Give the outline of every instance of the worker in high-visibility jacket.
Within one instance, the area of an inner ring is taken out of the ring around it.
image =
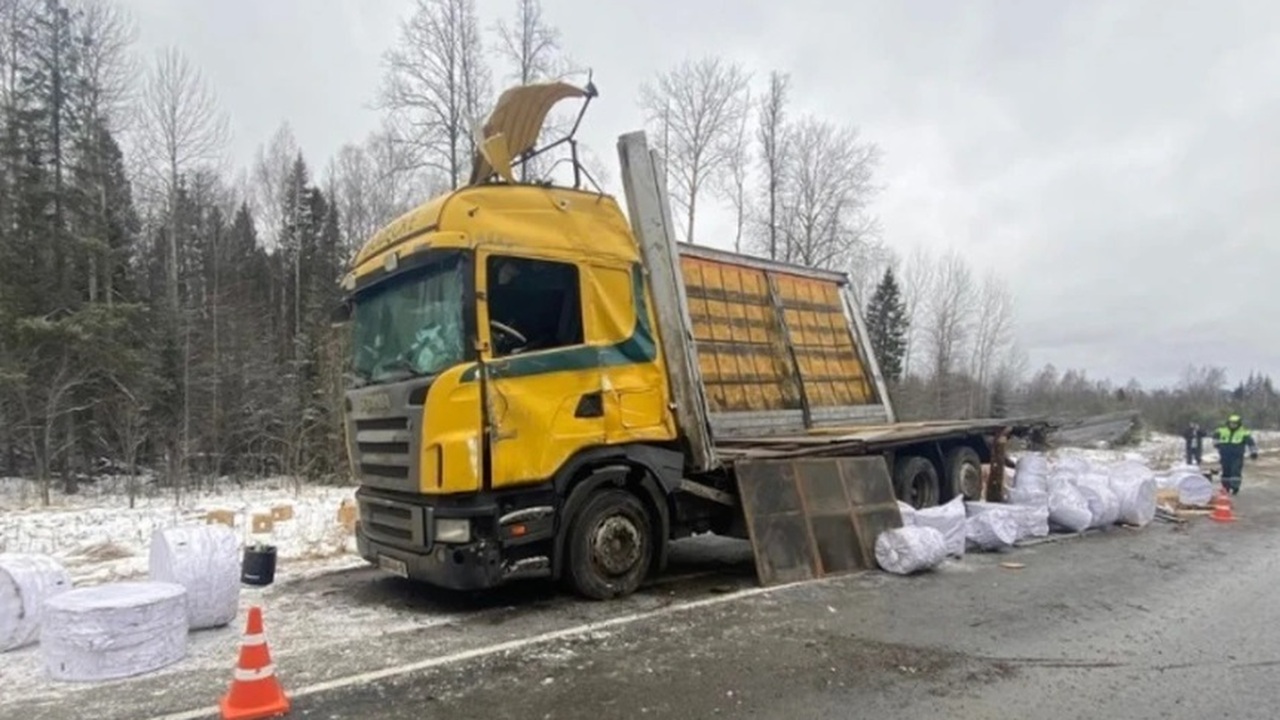
[[[1258,455],[1257,446],[1252,434],[1243,424],[1240,416],[1234,413],[1228,419],[1226,424],[1218,428],[1214,435],[1214,445],[1218,452],[1222,469],[1222,477],[1221,481],[1223,488],[1233,495],[1237,495],[1241,485],[1246,451],[1252,460],[1256,460]]]

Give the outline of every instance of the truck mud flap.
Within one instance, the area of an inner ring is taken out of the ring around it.
[[[836,574],[875,568],[874,542],[880,532],[903,525],[884,458],[877,457],[813,458],[778,460],[739,460],[734,467],[759,581],[764,586],[815,579]]]

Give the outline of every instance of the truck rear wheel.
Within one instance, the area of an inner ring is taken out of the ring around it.
[[[938,504],[940,491],[940,482],[937,470],[932,462],[928,458],[917,456],[901,457],[895,464],[894,487],[898,499],[909,504],[918,509],[934,506]]]
[[[650,568],[654,550],[651,518],[643,503],[631,493],[618,489],[603,489],[590,496],[572,521],[567,542],[569,579],[574,589],[588,598],[600,600],[624,596],[633,593],[640,585]]]
[[[969,500],[981,500],[982,484],[982,470],[980,457],[975,450],[967,446],[957,446],[947,452],[945,467],[945,475],[951,494],[951,498],[962,496]]]

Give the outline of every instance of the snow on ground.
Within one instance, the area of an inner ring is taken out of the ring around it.
[[[1084,448],[1070,447],[1053,450],[1048,454],[1052,458],[1064,455],[1080,456],[1100,465],[1115,463],[1133,456],[1138,456],[1154,469],[1161,470],[1184,463],[1185,457],[1185,443],[1182,437],[1163,433],[1152,433],[1138,445],[1113,448],[1104,446]],[[1255,431],[1254,436],[1261,450],[1280,450],[1280,431]],[[1215,463],[1219,460],[1210,438],[1206,438],[1202,460],[1206,464]]]
[[[151,533],[159,529],[206,522],[212,511],[228,512],[243,543],[261,542],[276,545],[281,575],[286,578],[294,571],[314,571],[322,567],[355,563],[353,533],[339,520],[339,507],[353,496],[353,487],[299,486],[278,478],[244,485],[223,483],[203,493],[190,493],[178,500],[171,495],[137,498],[134,509],[128,507],[127,497],[113,490],[113,481],[87,483],[77,495],[55,494],[50,507],[39,507],[39,492],[31,481],[10,478],[0,479],[0,552],[50,554],[65,565],[78,586],[146,576]],[[272,521],[269,532],[252,533],[253,517],[272,514],[272,510],[292,518]]]
[[[245,609],[252,604],[264,604],[274,635],[298,647],[337,647],[377,633],[439,624],[447,618],[356,606],[332,597],[304,596],[290,590],[299,581],[366,564],[356,553],[353,533],[339,518],[339,507],[353,498],[354,487],[297,486],[281,477],[244,484],[222,482],[200,493],[188,493],[178,501],[171,495],[139,496],[131,509],[118,481],[111,479],[83,485],[80,493],[70,496],[55,492],[50,507],[40,507],[38,488],[29,480],[0,477],[0,552],[45,553],[64,563],[77,587],[146,577],[151,536],[158,529],[189,524],[204,524],[212,511],[229,513],[242,545],[258,541],[276,545],[278,555],[276,584],[265,588],[242,587],[240,616],[228,627],[191,634],[188,658],[164,672],[227,667],[238,646]],[[38,644],[0,655],[0,677],[10,689],[4,696],[58,696],[87,686],[54,682],[45,677]],[[270,515],[273,508],[292,518],[273,521],[269,532],[252,533],[253,516]]]

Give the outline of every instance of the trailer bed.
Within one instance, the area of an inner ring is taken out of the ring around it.
[[[774,436],[716,439],[717,454],[728,463],[736,459],[760,459],[872,454],[892,450],[896,447],[927,442],[941,442],[967,436],[993,437],[1006,429],[1015,437],[1030,437],[1038,433],[1047,433],[1051,424],[1044,418],[1023,418],[1019,419],[990,419],[893,423],[840,428],[815,429],[804,435]]]

